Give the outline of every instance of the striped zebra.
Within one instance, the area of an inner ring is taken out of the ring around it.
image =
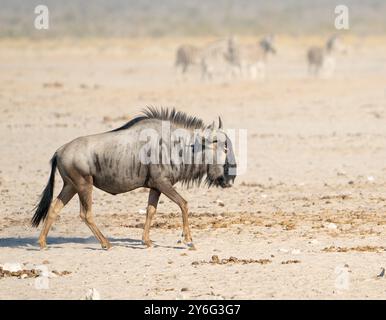
[[[182,45],[177,49],[176,53],[175,66],[176,68],[181,67],[182,74],[187,72],[189,67],[191,66],[198,65],[200,61],[200,58],[201,50],[199,47],[191,45]]]
[[[234,69],[238,74],[244,77],[248,77],[252,79],[264,79],[266,75],[266,65],[269,54],[275,55],[277,51],[274,45],[274,37],[271,35],[263,37],[259,42],[252,44],[239,46],[232,38],[228,43],[228,52],[226,56],[227,61]]]
[[[330,37],[326,42],[324,47],[316,46],[311,47],[307,52],[308,69],[309,75],[318,76],[322,70],[326,76],[332,75],[335,70],[335,60],[334,53],[346,53],[347,49],[342,40],[340,36],[335,34]]]
[[[212,78],[215,70],[215,65],[220,64],[225,65],[225,55],[228,49],[228,39],[219,39],[219,40],[211,42],[201,47],[190,45],[182,45],[177,49],[176,53],[175,66],[178,70],[180,67],[183,74],[187,72],[189,68],[193,66],[197,66],[201,67],[201,77],[204,79],[208,78]]]

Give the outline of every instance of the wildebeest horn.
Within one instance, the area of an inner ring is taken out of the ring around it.
[[[215,126],[215,124],[213,120],[212,124],[207,127],[208,129],[213,130]]]
[[[219,119],[219,127],[217,128],[222,129],[222,121],[220,116]]]

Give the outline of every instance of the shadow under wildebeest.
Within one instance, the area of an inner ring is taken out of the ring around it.
[[[37,238],[33,237],[8,237],[6,238],[0,238],[0,248],[18,248],[30,250],[40,250],[38,245]],[[56,237],[49,237],[48,240],[50,243],[52,248],[60,248],[59,244],[60,245],[65,244],[86,244],[84,245],[98,244],[99,243],[95,237],[63,237],[60,236]],[[123,247],[135,249],[145,249],[148,247],[143,244],[143,241],[140,239],[124,238],[109,238],[110,242],[115,246],[119,247]],[[162,248],[179,249],[184,249],[184,246],[167,246],[161,245],[156,242],[153,242],[153,246]],[[87,247],[83,247],[91,250],[102,250],[101,248]]]

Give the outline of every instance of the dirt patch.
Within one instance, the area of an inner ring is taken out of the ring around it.
[[[200,261],[196,261],[192,262],[192,265],[195,266],[205,264],[216,264],[220,265],[231,264],[268,264],[272,262],[270,259],[257,259],[259,260],[253,259],[240,259],[232,256],[228,258],[220,259],[217,255],[213,255],[209,261],[203,261],[205,260]]]
[[[381,252],[385,251],[385,247],[379,246],[367,246],[347,247],[343,247],[329,246],[331,247],[327,247],[322,250],[324,252]]]
[[[11,277],[16,277],[20,279],[27,278],[34,278],[38,277],[40,273],[39,271],[35,269],[25,270],[21,270],[12,272],[7,270],[3,270],[2,266],[1,268],[0,266],[0,278]]]
[[[288,260],[286,261],[282,261],[281,264],[297,264],[302,262],[299,260]]]
[[[56,81],[54,82],[43,83],[43,87],[46,88],[63,88],[63,84],[59,82]]]
[[[19,279],[31,278],[35,278],[40,276],[41,275],[41,271],[36,269],[25,269],[17,271],[13,271],[5,270],[1,267],[0,268],[0,279],[2,278],[11,277],[15,277]],[[53,270],[52,273],[58,276],[63,276],[71,274],[71,272],[69,271],[59,271]]]

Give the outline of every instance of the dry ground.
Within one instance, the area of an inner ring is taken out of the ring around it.
[[[269,61],[267,81],[225,80],[201,83],[197,70],[185,78],[173,70],[174,49],[182,42],[202,43],[205,39],[68,40],[58,41],[1,40],[0,46],[0,264],[10,262],[46,264],[50,270],[69,271],[70,274],[51,279],[47,290],[35,288],[35,279],[0,278],[0,299],[25,299],[40,298],[81,299],[89,288],[96,288],[104,299],[263,298],[371,298],[384,299],[386,295],[386,278],[376,276],[386,264],[386,39],[350,38],[350,54],[338,58],[336,74],[331,79],[312,79],[306,74],[305,49],[310,44],[321,43],[322,39],[301,39],[278,37],[278,55]],[[137,190],[127,194],[112,196],[95,189],[94,208],[98,224],[114,245],[111,251],[102,250],[78,217],[78,201],[75,197],[64,210],[50,235],[48,251],[39,251],[36,242],[39,231],[28,226],[33,207],[48,178],[48,161],[57,148],[77,136],[104,131],[118,126],[137,114],[146,105],[171,106],[201,117],[209,123],[220,114],[226,127],[248,129],[248,171],[237,178],[235,188],[226,190],[198,188],[180,190],[190,204],[192,233],[198,250],[190,251],[177,243],[181,228],[181,217],[176,206],[163,197],[151,231],[156,247],[145,249],[140,240],[144,218],[138,211],[146,207],[147,190]],[[338,286],[341,267],[348,271],[348,286]],[[216,199],[222,199],[224,206],[217,205]]]

